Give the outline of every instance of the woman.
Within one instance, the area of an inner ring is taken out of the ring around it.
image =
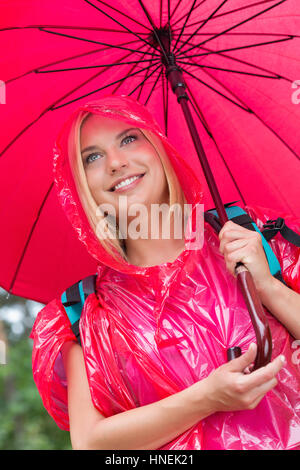
[[[204,223],[203,239],[194,240],[198,222],[197,209],[202,199],[200,183],[191,169],[175,150],[146,109],[133,99],[123,96],[108,96],[79,108],[69,119],[58,137],[55,156],[54,175],[59,199],[79,238],[98,263],[96,291],[86,299],[80,322],[81,347],[77,344],[59,297],[51,301],[38,315],[31,336],[34,340],[33,359],[33,374],[45,407],[61,429],[70,430],[73,448],[82,449],[300,449],[300,371],[295,348],[295,339],[300,338],[300,251],[278,235],[270,243],[281,263],[284,278],[290,289],[271,276],[258,235],[231,222],[225,224],[218,236],[208,224]],[[250,270],[267,314],[273,338],[273,360],[265,367],[248,374],[256,354],[255,333],[234,275],[234,265],[241,260]],[[161,219],[151,219],[151,210],[156,203],[182,208],[189,203],[190,213],[168,211]],[[259,227],[276,213],[245,207]],[[241,346],[243,355],[226,364],[226,350],[233,346]],[[163,237],[163,224],[166,220],[171,225],[170,238]],[[135,203],[143,206],[137,223],[134,211]],[[287,218],[292,229],[300,232],[300,223]],[[158,236],[149,237],[150,229],[158,230]],[[135,235],[142,230],[147,235],[139,238]],[[179,227],[184,229],[181,236],[177,232]]]

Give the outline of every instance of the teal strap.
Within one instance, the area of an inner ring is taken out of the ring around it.
[[[72,325],[77,321],[80,319],[81,314],[83,307],[85,299],[82,285],[82,281],[81,280],[78,284],[79,291],[80,297],[80,301],[72,305],[68,306],[64,305],[67,315],[70,321],[71,325]],[[61,302],[64,304],[67,302],[67,298],[66,291],[64,291],[61,297]]]
[[[269,266],[270,271],[273,276],[279,272],[281,273],[281,269],[280,264],[276,256],[270,246],[257,226],[252,220],[251,223],[256,231],[261,235],[262,239],[262,243],[267,259]],[[243,209],[238,206],[231,206],[229,207],[225,207],[225,209],[229,219],[245,214],[248,215]],[[216,217],[218,217],[216,210],[210,210]]]

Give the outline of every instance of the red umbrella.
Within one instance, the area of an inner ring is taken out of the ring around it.
[[[169,48],[182,72],[195,128],[214,172],[214,177],[224,202],[238,199],[244,204],[256,204],[278,210],[278,214],[299,214],[300,144],[297,135],[300,117],[300,107],[294,103],[292,83],[300,77],[299,50],[300,3],[296,0],[232,1],[171,0],[167,1],[131,0],[125,5],[118,0],[111,4],[98,0],[47,1],[31,0],[21,3],[16,0],[1,3],[1,79],[6,83],[6,104],[2,106],[1,127],[0,174],[2,230],[1,235],[1,270],[0,285],[13,294],[46,303],[72,283],[95,271],[95,262],[78,241],[57,200],[53,185],[52,166],[54,141],[62,124],[74,109],[87,100],[111,93],[130,95],[147,105],[174,146],[184,155],[203,179],[202,170],[182,112],[174,94],[170,92],[165,74],[166,56],[161,47]],[[204,202],[209,209],[216,204],[204,182],[205,195]],[[183,87],[177,87],[175,93],[179,94]]]

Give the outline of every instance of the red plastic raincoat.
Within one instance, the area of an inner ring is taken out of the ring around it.
[[[223,256],[219,251],[219,237],[208,224],[204,223],[204,244],[200,250],[185,249],[174,262],[150,267],[137,267],[120,258],[118,262],[105,252],[91,228],[79,201],[71,174],[68,158],[67,145],[70,126],[78,112],[89,111],[121,119],[135,126],[150,130],[161,140],[180,181],[188,203],[195,205],[202,200],[201,185],[192,170],[172,146],[144,107],[130,98],[122,97],[107,97],[81,107],[70,118],[60,133],[55,150],[54,175],[59,199],[78,236],[89,252],[99,263],[95,294],[91,294],[86,300],[82,314],[80,327],[85,363],[93,404],[106,417],[159,400],[177,392],[208,376],[213,370],[226,362],[226,349],[235,346],[241,346],[243,353],[256,338],[249,315],[236,280],[227,270]],[[287,365],[278,373],[278,385],[267,393],[255,409],[231,412],[218,412],[201,421],[161,448],[169,449],[300,449],[300,361],[299,346],[281,323],[266,311],[273,338],[273,358],[282,353],[287,358]],[[66,378],[60,350],[64,342],[75,339],[60,299],[61,293],[38,313],[31,335],[34,341],[33,352],[33,375],[45,407],[61,429],[69,430]],[[300,293],[300,249],[290,244],[278,234],[270,243],[280,262],[285,282]],[[266,220],[286,215],[259,208],[245,207],[260,229]],[[300,234],[300,220],[296,221],[287,216],[287,224]]]

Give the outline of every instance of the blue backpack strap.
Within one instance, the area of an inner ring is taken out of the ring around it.
[[[79,344],[81,345],[81,341],[79,327],[79,323],[81,315],[85,300],[91,293],[95,292],[95,281],[97,274],[87,276],[87,277],[77,282],[68,288],[62,293],[61,297],[61,301],[65,309],[67,315],[71,324],[72,331],[76,337]]]
[[[250,230],[254,230],[258,232],[261,236],[262,240],[262,244],[266,255],[270,270],[271,274],[286,285],[285,281],[283,279],[281,271],[281,267],[279,262],[277,258],[264,236],[255,223],[251,218],[241,207],[237,206],[229,206],[228,203],[225,207],[228,219]],[[207,211],[207,212],[213,215],[217,219],[217,223],[219,223],[217,211],[214,209]],[[210,223],[207,217],[204,218]]]

